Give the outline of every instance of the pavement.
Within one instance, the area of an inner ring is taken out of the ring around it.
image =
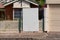
[[[46,36],[47,36],[47,34],[42,32],[23,32],[19,33],[0,33],[0,38],[42,38]]]
[[[11,34],[7,33],[0,33],[0,40],[11,40],[11,39],[15,40],[19,39],[17,40],[39,40],[44,38],[48,35],[46,33],[40,32],[23,32],[19,33],[9,33]]]
[[[6,34],[4,33],[0,33],[0,40],[60,40],[60,32],[47,32],[49,33],[41,32],[22,32],[20,33],[9,33],[11,34],[7,33]]]
[[[49,35],[44,38],[39,40],[60,40],[60,32],[48,32],[47,35]]]

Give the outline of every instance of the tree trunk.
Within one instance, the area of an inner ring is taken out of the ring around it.
[[[39,7],[39,20],[43,19],[44,13],[44,8],[43,10],[42,6],[39,5],[38,9]]]

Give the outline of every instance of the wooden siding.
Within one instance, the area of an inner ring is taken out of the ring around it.
[[[5,11],[6,19],[8,20],[12,20],[13,18],[13,4],[9,4],[11,5],[5,6]]]

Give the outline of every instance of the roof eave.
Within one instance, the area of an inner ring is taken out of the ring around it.
[[[7,4],[6,4],[2,6],[6,6],[12,3],[14,3],[18,1],[19,0],[14,0],[16,1],[13,1]],[[24,1],[26,1],[33,4],[38,6],[38,4],[27,0]]]

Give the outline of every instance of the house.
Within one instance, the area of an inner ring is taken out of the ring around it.
[[[45,14],[45,20],[46,18],[45,23],[45,27],[46,29],[45,30],[49,32],[60,32],[60,0],[46,0],[47,7],[46,10],[47,10]]]
[[[4,13],[0,15],[3,20],[4,19],[6,20],[0,21],[0,25],[1,23],[0,28],[1,26],[0,30],[2,31],[2,33],[7,33],[5,32],[11,33],[16,32],[14,33],[19,33],[17,32],[21,30],[26,31],[39,31],[39,26],[38,13],[38,5],[35,1],[31,0],[22,0],[24,1],[20,0],[22,1],[18,0],[6,0],[8,1],[3,0],[1,1],[0,1],[3,5],[4,9],[3,7],[4,12],[3,10]],[[4,18],[1,16],[2,15],[4,15]],[[6,30],[4,31],[1,30]],[[22,20],[19,20],[20,19]],[[41,24],[42,24],[42,23],[41,22]]]
[[[8,1],[2,0],[1,3],[3,4],[4,8],[5,12],[4,10],[5,18],[7,20],[12,20],[17,18],[18,20],[20,16],[21,17],[22,12],[23,8],[37,8],[38,6],[39,5],[35,2],[31,0],[24,0],[26,1],[22,0],[24,1],[14,0],[6,0]],[[1,15],[0,14],[0,16],[1,16]]]

